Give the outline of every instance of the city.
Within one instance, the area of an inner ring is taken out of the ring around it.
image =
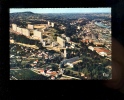
[[[107,80],[112,78],[112,74],[111,53],[111,13],[36,13],[29,11],[25,11],[27,12],[22,12],[10,13],[10,46],[9,44],[10,50],[10,80]]]

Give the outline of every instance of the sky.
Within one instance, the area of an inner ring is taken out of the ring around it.
[[[34,13],[111,13],[111,8],[10,8],[10,13],[19,12],[21,12],[30,11]]]

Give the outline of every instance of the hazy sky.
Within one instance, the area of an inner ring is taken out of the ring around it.
[[[111,13],[111,8],[10,8],[10,13],[17,12],[21,12],[30,11],[36,13],[100,13],[98,12],[103,13],[107,13],[105,12],[110,13]]]

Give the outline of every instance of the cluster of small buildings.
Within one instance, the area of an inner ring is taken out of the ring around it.
[[[64,71],[63,69],[59,69],[58,71],[53,71],[52,68],[41,69],[37,68],[38,69],[32,69],[32,71],[37,72],[35,73],[41,74],[45,76],[50,77],[51,80],[54,80],[58,78],[58,77],[63,75]]]
[[[63,25],[62,25],[58,27],[60,28],[58,29],[64,30],[67,28]]]
[[[77,25],[75,24],[80,23],[84,21],[85,20],[87,19],[85,18],[79,18],[79,19],[70,23],[70,25]],[[77,26],[77,28],[78,28],[78,27]]]
[[[103,28],[96,25],[95,26],[95,21],[90,21],[92,22],[88,22],[86,25],[82,26],[78,25],[77,27],[76,34],[72,36],[75,36],[79,38],[83,38],[82,39],[81,41],[84,43],[88,43],[87,44],[92,42],[93,44],[97,46],[98,45],[111,44],[111,29],[109,28]],[[110,23],[109,21],[108,23]]]
[[[88,48],[93,51],[96,51],[99,55],[104,56],[110,57],[108,58],[111,59],[111,29],[106,28],[102,28],[95,25],[94,22],[95,21],[93,21],[89,23],[84,26],[83,27],[83,32],[78,35],[82,36],[82,40],[80,40],[84,43],[88,43],[86,44],[90,43],[94,43],[93,44],[98,47],[95,47],[89,46]],[[105,46],[104,48],[99,46],[103,46],[104,44]],[[85,35],[82,34],[86,33],[85,34]]]
[[[16,61],[12,58],[15,58],[19,60],[22,58],[22,61],[26,61],[24,60],[29,59],[36,58],[36,60],[33,60],[35,61],[29,63],[32,67],[36,67],[37,65],[40,66],[39,63],[40,61],[37,59],[42,59],[42,62],[45,63],[50,62],[55,59],[57,58],[55,57],[60,57],[60,54],[54,53],[50,53],[47,51],[34,49],[32,48],[19,45],[14,45],[10,50],[11,54],[10,57],[11,63],[14,63]],[[20,48],[19,52],[17,49],[16,51],[16,48]],[[24,55],[19,55],[22,54]]]
[[[111,51],[105,48],[101,47],[94,47],[90,46],[87,48],[93,51],[96,51],[99,55],[104,56],[112,57],[111,56]]]

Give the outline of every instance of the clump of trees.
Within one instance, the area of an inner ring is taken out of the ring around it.
[[[86,76],[92,79],[105,79],[105,77],[103,77],[103,73],[105,73],[103,72],[111,74],[111,72],[105,68],[106,66],[111,65],[111,61],[107,59],[104,59],[106,58],[99,55],[94,51],[89,50],[86,44],[85,43],[81,43],[82,48],[81,46],[80,50],[76,50],[74,47],[74,50],[67,49],[67,58],[71,58],[76,56],[79,55],[80,55],[80,59],[83,61],[75,65],[74,66],[73,70],[76,71],[84,73],[85,75]],[[67,74],[70,74],[68,71]],[[73,50],[73,54],[72,52]]]
[[[25,43],[26,44],[35,45],[39,47],[41,49],[42,48],[43,50],[42,42],[41,44],[39,40],[32,40],[23,35],[21,35],[11,34],[11,37],[17,42]]]

